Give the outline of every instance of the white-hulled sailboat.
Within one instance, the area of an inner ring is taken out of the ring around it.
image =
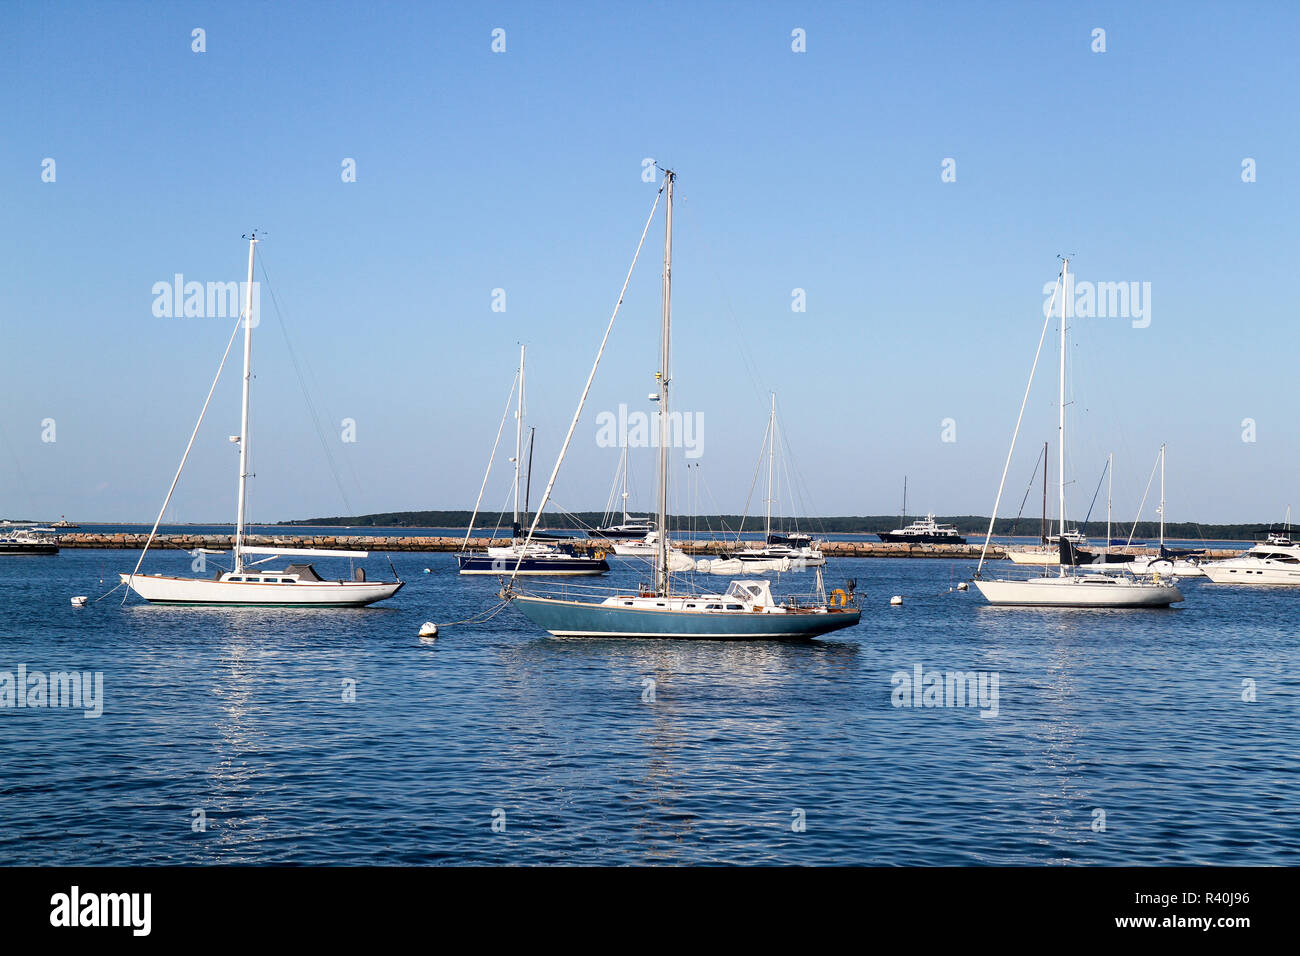
[[[1195,556],[1203,552],[1192,550],[1172,550],[1165,547],[1165,517],[1166,511],[1165,488],[1165,468],[1166,446],[1162,443],[1159,453],[1160,487],[1159,522],[1159,549],[1157,554],[1137,557],[1127,564],[1128,568],[1137,574],[1152,573],[1174,574],[1180,577],[1198,577],[1206,575]]]
[[[774,464],[778,433],[776,410],[776,395],[772,393],[769,421],[765,439],[767,458],[767,491],[765,502],[764,543],[733,552],[729,560],[741,562],[741,567],[751,573],[799,570],[826,565],[826,561],[819,547],[820,542],[814,541],[810,535],[798,532],[772,531],[772,521]]]
[[[1075,567],[1075,557],[1066,522],[1064,462],[1066,413],[1065,368],[1068,307],[1068,257],[1063,264],[1053,298],[1061,297],[1058,444],[1058,468],[1059,544],[1061,559],[1058,574],[1022,579],[983,579],[981,575],[1024,412],[1053,310],[1050,304],[1004,470],[975,578],[975,585],[992,605],[1044,607],[1121,608],[1167,607],[1184,599],[1174,582],[1155,574],[1148,578],[1139,578],[1130,572],[1114,573],[1115,565],[1098,565],[1095,570]]]
[[[149,602],[158,604],[281,607],[362,607],[393,596],[403,585],[402,581],[367,581],[363,569],[356,569],[352,580],[327,580],[318,575],[311,564],[291,564],[279,572],[258,567],[277,556],[365,558],[369,552],[331,549],[262,547],[247,545],[245,529],[251,368],[252,298],[255,248],[258,241],[256,234],[249,236],[248,277],[244,307],[177,472],[134,571],[120,574],[120,582]],[[236,529],[233,545],[233,568],[228,571],[219,571],[210,579],[160,575],[140,575],[140,568],[165,513],[221,375],[241,324],[244,330],[241,431],[231,439],[239,444],[239,472]],[[246,555],[271,555],[258,561],[245,563]]]
[[[733,580],[725,592],[693,593],[674,587],[667,527],[671,313],[671,262],[675,173],[666,169],[661,186],[603,340],[530,532],[530,538],[549,497],[580,416],[619,308],[661,195],[666,197],[666,215],[660,365],[656,375],[660,433],[658,468],[658,504],[654,583],[601,598],[570,599],[565,596],[527,594],[517,590],[513,573],[500,594],[545,631],[557,636],[619,638],[774,639],[804,639],[858,624],[861,615],[849,584],[848,591],[838,590],[826,601],[820,567],[817,571],[817,593],[802,601],[774,598],[767,580]]]

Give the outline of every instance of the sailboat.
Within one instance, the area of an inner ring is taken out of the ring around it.
[[[1184,599],[1174,582],[1155,574],[1148,578],[1140,578],[1129,572],[1107,573],[1104,566],[1095,570],[1080,569],[1068,534],[1065,503],[1066,369],[1066,346],[1068,322],[1068,258],[1066,258],[1052,298],[1061,297],[1058,443],[1059,567],[1057,575],[1045,575],[1026,579],[983,579],[981,574],[1021,424],[1034,376],[1031,371],[980,559],[974,578],[976,586],[991,605],[1010,606],[1114,608],[1166,607]],[[1034,364],[1035,371],[1053,309],[1050,302]]]
[[[1180,577],[1202,577],[1206,574],[1194,556],[1203,552],[1192,550],[1173,550],[1165,547],[1165,516],[1166,512],[1165,489],[1165,468],[1166,446],[1162,443],[1159,454],[1161,493],[1159,509],[1159,550],[1157,555],[1140,556],[1128,563],[1128,568],[1136,574],[1157,572],[1175,574]]]
[[[655,532],[655,525],[648,519],[634,519],[628,515],[628,445],[624,441],[616,483],[620,475],[622,482],[621,501],[622,523],[605,525],[591,531],[588,536],[595,538],[645,538]],[[626,553],[616,548],[616,553]],[[609,517],[609,508],[605,515]]]
[[[624,284],[625,291],[661,197],[666,201],[660,363],[656,374],[660,432],[658,470],[657,547],[653,562],[654,581],[601,599],[529,594],[517,589],[514,575],[504,584],[501,595],[538,626],[555,636],[624,638],[765,639],[804,639],[858,624],[861,614],[853,594],[853,583],[826,598],[819,567],[817,571],[817,593],[804,600],[776,599],[766,579],[733,580],[725,592],[692,593],[675,587],[670,560],[671,547],[667,536],[669,423],[671,316],[671,266],[675,173],[667,169]],[[621,292],[539,509],[545,506],[580,416],[623,298]]]
[[[767,492],[765,500],[765,517],[763,545],[736,551],[730,557],[751,573],[794,570],[825,565],[826,559],[810,535],[797,532],[772,532],[773,481],[775,450],[777,442],[777,423],[774,392],[771,397],[771,407],[765,443],[767,448]]]
[[[367,558],[367,551],[303,548],[253,547],[246,543],[246,487],[248,467],[253,271],[257,235],[246,236],[249,242],[248,275],[244,310],[232,336],[173,482],[134,571],[120,574],[121,583],[149,602],[160,604],[280,607],[362,607],[391,597],[404,586],[402,581],[367,581],[363,569],[355,569],[352,580],[326,580],[317,573],[311,564],[297,563],[277,571],[258,567],[279,556]],[[231,440],[239,444],[239,469],[236,530],[233,545],[233,569],[218,572],[210,579],[160,575],[142,575],[138,572],[154,539],[207,410],[240,324],[244,327],[241,432]],[[244,560],[249,555],[271,555],[251,564]]]
[[[500,576],[510,573],[541,576],[593,576],[610,571],[604,553],[599,550],[590,554],[577,551],[572,544],[538,540],[523,541],[520,507],[521,465],[525,404],[525,367],[526,347],[521,344],[519,369],[517,378],[516,435],[514,466],[512,534],[510,545],[488,547],[485,552],[460,551],[457,556],[460,575],[489,575]],[[468,542],[478,510],[477,505],[466,536]],[[528,481],[530,486],[532,456],[530,435]],[[525,494],[524,513],[525,518],[529,505]],[[492,463],[490,459],[488,469],[489,475]]]

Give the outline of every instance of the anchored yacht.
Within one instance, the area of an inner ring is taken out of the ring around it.
[[[51,528],[27,527],[0,536],[0,556],[38,556],[54,555],[59,553],[58,539]]]
[[[930,513],[924,518],[919,518],[906,527],[886,532],[878,532],[877,537],[883,542],[966,544],[966,538],[960,535],[954,524],[937,524],[934,513]]]
[[[1292,586],[1300,585],[1300,545],[1289,543],[1275,543],[1270,539],[1255,545],[1237,557],[1200,564],[1200,569],[1209,580],[1215,584]]]

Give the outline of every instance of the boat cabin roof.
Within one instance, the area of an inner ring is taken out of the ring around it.
[[[724,596],[739,599],[751,603],[764,606],[772,605],[776,603],[772,596],[769,582],[761,579],[756,580],[749,579],[745,580],[733,580]]]

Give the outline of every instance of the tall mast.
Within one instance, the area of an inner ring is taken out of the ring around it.
[[[1162,442],[1160,458],[1161,468],[1161,491],[1160,514],[1160,547],[1163,551],[1165,540],[1165,452],[1166,446]]]
[[[1043,502],[1040,534],[1041,544],[1046,547],[1047,541],[1047,499],[1048,477],[1049,462],[1048,457],[1049,443],[1045,440],[1043,454],[1043,481],[1042,496]]]
[[[622,472],[622,522],[625,526],[629,520],[627,509],[628,497],[627,485],[628,449],[627,439],[625,435],[623,441],[624,441],[621,466]]]
[[[512,527],[512,535],[518,536],[520,524],[520,490],[522,439],[524,407],[525,346],[521,343],[520,350],[519,379],[519,388],[517,397],[516,420],[516,447],[514,459],[513,520]]]
[[[667,513],[668,477],[668,432],[671,326],[671,258],[672,252],[674,172],[666,169],[666,217],[662,299],[661,353],[659,377],[659,411],[660,419],[659,466],[657,560],[657,591],[662,596],[667,596],[669,592]]]
[[[771,395],[771,409],[769,421],[768,448],[769,454],[765,522],[765,545],[771,534],[771,523],[773,471],[775,436],[775,394],[774,391]]]
[[[244,340],[240,444],[237,520],[234,550],[234,573],[243,571],[242,554],[245,522],[247,466],[251,367],[251,319],[255,246],[258,241],[254,232],[249,238],[249,251],[244,313]]]
[[[1113,453],[1108,454],[1108,464],[1107,468],[1108,478],[1107,521],[1105,554],[1109,554],[1110,549],[1111,535],[1112,502],[1113,494]]]
[[[1068,257],[1063,260],[1062,283],[1062,295],[1060,341],[1058,449],[1058,480],[1059,532],[1063,539],[1066,532],[1064,464],[1065,452],[1066,342],[1069,290],[1068,277]],[[1064,566],[1060,571],[1064,575]]]
[[[530,499],[531,479],[535,433],[535,427],[530,427],[530,433],[528,451],[527,475],[525,484],[524,507],[524,522],[528,521]]]

